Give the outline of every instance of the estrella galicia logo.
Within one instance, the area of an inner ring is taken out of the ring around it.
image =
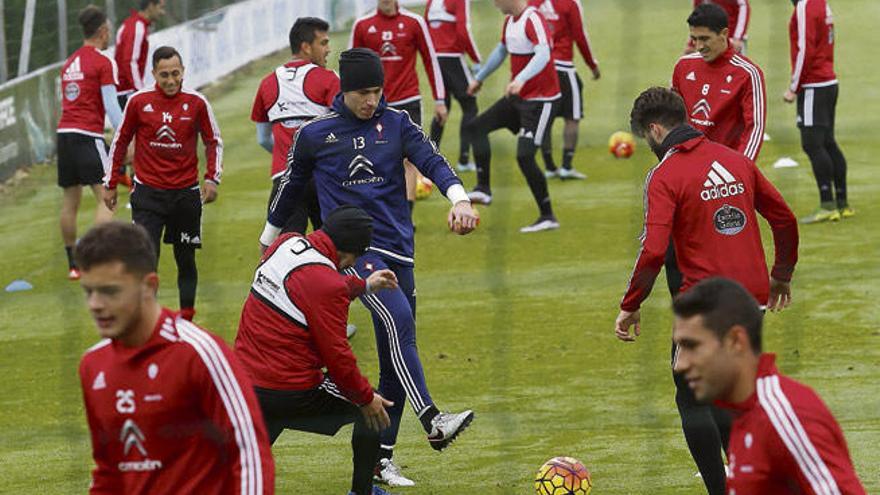
[[[65,98],[69,101],[75,101],[79,97],[80,93],[80,88],[78,84],[74,82],[71,82],[65,85],[64,90]]]
[[[741,232],[747,224],[747,218],[744,212],[736,207],[725,204],[714,213],[713,219],[716,231],[724,235],[732,236]]]

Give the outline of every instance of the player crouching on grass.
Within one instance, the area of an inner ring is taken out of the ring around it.
[[[723,278],[711,278],[702,281],[677,297],[672,304],[675,317],[673,339],[678,350],[674,371],[682,377],[697,400],[704,403],[712,402],[732,412],[734,416],[727,453],[730,463],[726,483],[727,493],[788,495],[801,494],[835,494],[858,495],[866,493],[852,465],[845,438],[837,421],[818,395],[809,387],[781,374],[776,367],[774,354],[762,353],[761,336],[763,314],[753,296],[737,282]]]
[[[373,484],[373,472],[379,456],[379,433],[391,424],[385,407],[394,405],[374,391],[359,369],[346,337],[346,324],[350,302],[356,297],[398,287],[395,273],[387,269],[375,271],[365,280],[353,275],[341,275],[338,271],[351,267],[370,245],[373,228],[373,219],[360,208],[345,205],[336,209],[326,216],[322,228],[304,237],[296,232],[284,233],[264,253],[242,312],[235,350],[254,381],[256,393],[273,443],[285,428],[333,436],[345,425],[354,423],[352,437],[353,461],[352,492],[358,495],[387,493]]]
[[[157,259],[149,234],[140,226],[113,221],[91,229],[78,243],[75,253],[88,308],[103,339],[84,353],[79,370],[95,463],[89,493],[138,495],[177,494],[253,495],[274,493],[274,467],[269,442],[251,383],[231,349],[220,339],[163,307],[156,301],[159,281],[156,271]]]

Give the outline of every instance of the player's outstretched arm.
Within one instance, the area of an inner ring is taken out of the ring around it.
[[[398,285],[397,277],[393,271],[386,269],[373,272],[369,275],[366,281],[366,292],[369,294],[373,294],[381,290],[390,289],[396,289]]]
[[[500,67],[507,55],[506,45],[502,42],[497,45],[475,76],[475,80],[471,82],[468,88],[468,95],[474,95],[479,92],[485,79]]]
[[[425,176],[436,184],[453,205],[447,219],[449,227],[452,231],[460,235],[466,234],[472,231],[478,223],[478,215],[472,206],[462,183],[449,164],[423,130],[414,124],[408,116],[401,122],[401,139],[405,157]]]
[[[756,189],[755,196],[755,208],[770,224],[774,242],[775,258],[771,272],[769,310],[778,311],[783,309],[791,303],[791,292],[790,283],[798,257],[799,237],[797,219],[775,186],[756,167],[754,168]]]
[[[662,268],[671,237],[673,221],[676,209],[675,194],[662,173],[656,167],[649,176],[645,190],[645,223],[643,232],[640,237],[641,247],[625,294],[620,304],[621,316],[625,313],[637,313],[642,302],[649,296],[656,278]]]
[[[640,321],[640,310],[631,311],[621,310],[615,322],[615,334],[620,341],[629,342],[634,342],[641,332]],[[630,327],[634,330],[633,334],[630,334]]]
[[[449,229],[453,232],[460,235],[465,235],[475,230],[479,223],[479,215],[477,211],[472,205],[470,201],[460,200],[453,205],[449,212],[447,221]]]
[[[308,127],[304,126],[296,134],[287,159],[287,169],[280,182],[278,191],[269,206],[269,212],[266,224],[259,240],[262,254],[280,233],[282,227],[296,205],[297,198],[301,196],[306,184],[312,175],[315,164],[313,154],[305,132]]]

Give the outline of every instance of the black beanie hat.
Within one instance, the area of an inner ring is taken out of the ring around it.
[[[329,236],[338,251],[360,255],[365,252],[370,243],[373,229],[373,220],[368,214],[358,207],[350,205],[344,205],[335,209],[323,220],[322,231]]]
[[[375,52],[367,48],[352,48],[341,53],[339,63],[341,91],[346,92],[375,87],[382,87],[384,83],[384,74],[380,58]]]

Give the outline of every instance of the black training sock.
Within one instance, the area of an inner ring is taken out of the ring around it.
[[[831,157],[825,145],[826,139],[825,133],[827,132],[824,128],[816,127],[803,127],[801,131],[802,148],[809,157],[820,194],[820,202],[825,204],[834,202],[833,188],[834,170],[834,165]]]
[[[374,470],[379,458],[379,434],[368,427],[362,418],[357,418],[354,423],[351,441],[353,456],[352,492],[359,494],[371,495],[372,491]],[[359,410],[354,414],[360,414]]]
[[[542,155],[545,169],[549,172],[553,172],[557,170],[557,167],[554,160],[552,150],[542,149]]]
[[[194,308],[198,278],[198,275],[195,258],[195,247],[190,245],[174,244],[174,255],[178,271],[179,302],[181,308]]]
[[[424,429],[427,433],[430,433],[432,429],[431,421],[439,414],[439,410],[436,406],[432,404],[425,409],[419,417],[420,422],[421,422]]]
[[[73,247],[71,246],[65,246],[65,249],[69,267],[69,269],[73,269],[77,267],[76,266],[73,255]]]
[[[716,422],[712,406],[704,405],[697,402],[683,377],[679,375],[674,375],[676,390],[675,398],[681,419],[682,428],[688,447],[702,477],[709,495],[725,495],[726,475],[722,454],[723,444],[722,435]]]
[[[388,447],[380,444],[379,449],[378,459],[393,459],[393,447]]]
[[[472,143],[473,155],[476,166],[477,184],[474,188],[490,195],[490,177],[491,147],[488,136],[488,133],[477,125],[479,118],[475,118],[466,127],[472,137]]]
[[[518,139],[517,150],[517,161],[521,171],[524,176],[543,217],[553,216],[552,208],[549,195],[546,178],[539,168],[535,160],[536,147],[532,139],[522,137]]]
[[[564,169],[571,170],[572,168],[572,163],[575,150],[573,149],[563,149],[563,155],[562,166]]]
[[[838,208],[843,208],[848,207],[847,192],[847,163],[846,159],[832,135],[826,145],[826,148],[833,164],[833,177],[835,192],[835,196]]]
[[[440,125],[436,118],[432,119],[430,127],[430,138],[439,148],[443,134],[444,126]]]
[[[414,209],[415,201],[411,200],[407,200],[408,205],[410,214],[410,217],[412,214]]]

